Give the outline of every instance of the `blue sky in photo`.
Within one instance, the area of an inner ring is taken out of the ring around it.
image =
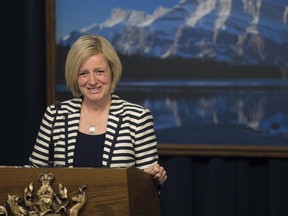
[[[56,34],[57,40],[58,38],[68,34],[74,30],[78,30],[82,28],[90,25],[94,23],[100,23],[106,20],[110,15],[111,9],[116,7],[128,10],[129,9],[139,10],[144,11],[147,13],[152,13],[157,7],[161,5],[165,7],[171,7],[178,3],[181,0],[56,0]]]

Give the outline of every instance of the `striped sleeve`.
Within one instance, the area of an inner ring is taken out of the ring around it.
[[[155,133],[154,128],[154,124],[153,117],[151,113],[148,109],[143,109],[143,111],[140,116],[140,117],[136,123],[137,123],[137,125],[135,133],[135,142],[134,146],[136,162],[136,167],[141,168],[139,169],[144,169],[151,165],[152,164],[158,162],[157,142]]]
[[[29,159],[29,162],[33,168],[34,167],[48,166],[49,142],[50,144],[51,137],[51,133],[52,123],[54,119],[55,112],[56,110],[52,106],[48,106],[44,115],[42,119],[40,127],[37,136],[33,151]]]

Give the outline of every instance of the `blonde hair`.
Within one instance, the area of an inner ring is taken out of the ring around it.
[[[69,51],[66,59],[65,72],[65,77],[67,85],[73,95],[77,97],[81,96],[81,93],[79,89],[78,82],[78,76],[79,70],[84,61],[90,57],[96,54],[102,54],[110,68],[112,73],[112,79],[111,92],[113,92],[117,85],[120,80],[122,72],[122,65],[120,59],[111,43],[103,37],[99,35],[86,35],[78,38],[72,46]]]

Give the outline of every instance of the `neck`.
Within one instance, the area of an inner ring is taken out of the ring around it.
[[[111,95],[110,97],[106,97],[106,98],[100,101],[94,101],[83,99],[83,103],[82,104],[83,108],[92,113],[101,113],[107,110],[109,110],[110,105],[111,101]]]

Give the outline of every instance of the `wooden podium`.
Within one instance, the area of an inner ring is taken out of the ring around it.
[[[88,216],[115,216],[160,216],[159,195],[156,187],[151,177],[144,172],[133,167],[127,169],[91,168],[0,168],[0,206],[6,205],[8,194],[11,195],[23,196],[24,189],[28,189],[32,182],[36,192],[41,186],[39,179],[39,174],[47,172],[54,174],[54,179],[50,184],[56,194],[58,192],[59,184],[66,188],[68,192],[68,197],[71,197],[78,193],[80,187],[86,186],[87,199],[85,205],[80,211],[79,215]]]

